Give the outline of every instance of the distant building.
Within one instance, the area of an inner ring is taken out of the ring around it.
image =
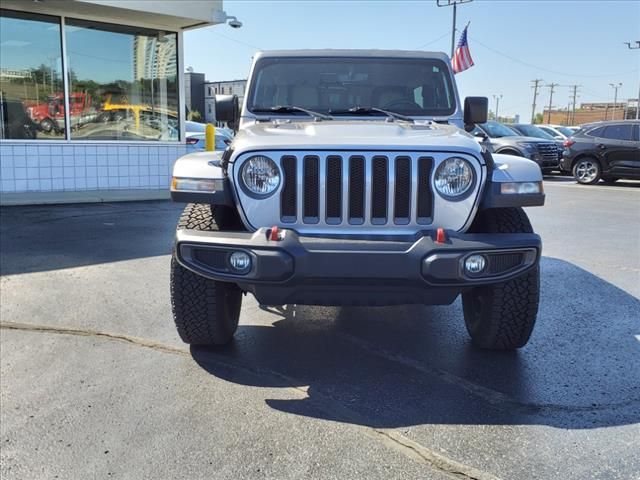
[[[598,121],[630,119],[635,118],[637,100],[635,101],[625,101],[619,102],[614,106],[613,102],[607,103],[583,103],[574,112],[570,109],[543,111],[543,122],[547,123],[563,125],[579,125]]]
[[[201,115],[201,119],[204,120],[205,116],[205,99],[204,95],[205,91],[204,87],[205,81],[205,74],[193,72],[193,69],[187,69],[184,79],[185,97],[185,104],[187,109],[187,113],[196,111]]]
[[[241,106],[244,98],[247,81],[246,79],[239,79],[241,80],[219,81],[209,81],[204,83],[204,107],[205,109],[204,116],[206,123],[215,123],[215,116],[214,95],[229,95],[234,94],[238,96],[238,98]]]

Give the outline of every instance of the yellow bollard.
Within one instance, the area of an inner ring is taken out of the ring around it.
[[[215,127],[211,124],[207,124],[205,130],[205,151],[214,151],[215,147]]]

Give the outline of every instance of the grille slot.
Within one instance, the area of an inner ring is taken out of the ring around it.
[[[431,177],[431,172],[433,163],[433,159],[429,157],[420,157],[418,160],[418,175],[417,198],[417,222],[420,224],[426,224],[431,221],[433,205],[433,196],[430,185]]]
[[[297,161],[296,157],[289,155],[282,157],[281,162],[283,173],[283,186],[281,194],[281,219],[283,222],[292,223],[296,221],[297,215],[296,209],[297,197],[297,189],[296,185],[297,175]]]
[[[411,187],[411,166],[409,157],[399,156],[395,162],[395,177],[394,220],[396,224],[408,224],[410,217]]]
[[[340,224],[342,215],[342,157],[333,155],[327,158],[326,191],[327,204],[326,207],[326,216],[328,224]]]
[[[304,159],[304,211],[303,215],[305,223],[318,223],[319,217],[319,159],[317,156],[305,156]]]
[[[363,156],[351,156],[349,160],[349,222],[353,224],[360,224],[364,223],[365,167],[365,161]]]
[[[374,224],[385,224],[387,219],[388,185],[388,159],[384,156],[374,156],[372,159],[372,171],[371,194],[371,222]]]

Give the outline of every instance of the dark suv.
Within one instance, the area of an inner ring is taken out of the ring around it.
[[[640,179],[640,121],[636,120],[601,122],[587,125],[564,142],[564,150],[561,164],[562,170],[571,171],[578,182],[582,184],[595,184],[601,179],[609,182],[613,182],[619,179]]]
[[[476,125],[472,132],[473,136],[484,138],[490,145],[494,153],[508,154],[525,157],[536,162],[544,173],[547,173],[558,168],[559,158],[559,150],[557,145],[553,139],[549,140],[527,136],[520,135],[510,128],[500,123],[493,121],[489,121],[485,123]]]

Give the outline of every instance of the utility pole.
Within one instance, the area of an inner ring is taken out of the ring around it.
[[[550,88],[550,92],[549,107],[548,112],[547,123],[551,124],[551,112],[553,95],[555,87],[559,86],[560,85],[556,83],[552,83],[546,86]]]
[[[532,108],[531,123],[532,124],[534,124],[535,120],[535,116],[536,102],[538,93],[539,83],[543,81],[543,79],[535,79],[531,82],[535,84],[531,87],[535,90],[534,91]]]
[[[636,109],[636,117],[635,115],[636,120],[640,119],[640,83],[639,85],[638,96],[637,100]],[[630,50],[636,50],[640,49],[640,40],[635,40],[636,46],[631,46],[631,42],[625,42],[625,43]]]
[[[619,82],[618,84],[611,83],[609,84],[614,90],[614,100],[612,116],[611,120],[615,120],[615,116],[617,105],[617,94],[618,90],[622,85],[623,84]]]
[[[494,93],[493,98],[494,98],[496,102],[495,117],[495,121],[498,122],[499,122],[498,110],[499,108],[499,103],[500,99],[504,96],[502,94],[498,95],[495,95]]]
[[[437,0],[437,7],[446,7],[453,6],[453,21],[451,43],[451,57],[452,59],[455,51],[455,44],[456,24],[457,8],[457,4],[469,3],[474,0]]]
[[[571,123],[575,125],[575,117],[576,103],[577,91],[580,85],[576,85],[578,84],[572,86],[573,91],[572,98],[572,110]]]

